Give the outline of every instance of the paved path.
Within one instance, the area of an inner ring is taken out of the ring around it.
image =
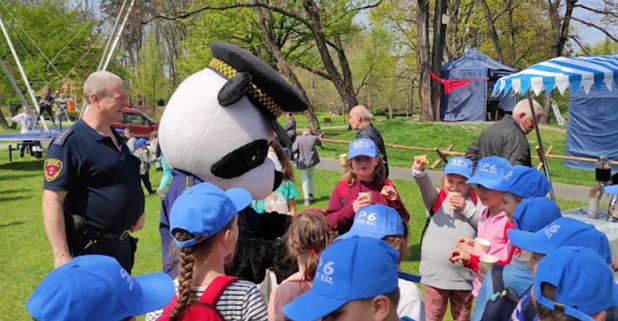
[[[560,183],[553,183],[554,192],[557,199],[571,200],[578,201],[587,202],[589,201],[588,194],[590,187],[564,184]],[[338,160],[326,158],[321,158],[321,161],[316,168],[322,170],[342,172],[342,168],[339,163]],[[407,168],[393,167],[389,167],[390,173],[390,178],[400,179],[413,180],[411,169]],[[432,181],[437,182],[442,176],[442,171],[429,171]],[[603,204],[609,201],[609,200],[605,194],[601,202]]]

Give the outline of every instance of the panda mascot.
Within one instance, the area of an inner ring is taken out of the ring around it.
[[[178,270],[174,265],[173,241],[169,228],[169,213],[174,201],[182,191],[199,182],[210,182],[224,190],[234,187],[240,187],[249,191],[254,199],[264,199],[281,183],[282,175],[275,171],[275,165],[267,156],[268,144],[277,137],[284,146],[290,146],[289,138],[276,119],[284,112],[299,112],[307,109],[307,103],[295,88],[289,84],[270,66],[249,52],[235,45],[224,43],[212,43],[211,48],[213,57],[207,68],[192,75],[182,82],[170,99],[161,119],[159,130],[159,142],[163,156],[173,170],[173,179],[169,189],[163,198],[160,222],[163,270],[174,278]],[[276,265],[273,261],[285,255],[285,244],[280,239],[286,229],[290,216],[276,213],[258,214],[248,207],[239,216],[240,234],[237,255],[228,272],[256,283],[263,282],[266,268]],[[272,255],[276,252],[282,256]]]

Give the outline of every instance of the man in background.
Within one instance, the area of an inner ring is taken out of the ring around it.
[[[389,176],[389,170],[386,151],[384,141],[379,131],[375,128],[371,122],[374,116],[364,105],[357,105],[350,110],[349,115],[349,124],[352,129],[357,131],[356,138],[366,138],[371,139],[379,150],[383,158],[387,179]]]
[[[516,104],[511,115],[507,115],[499,121],[490,126],[482,132],[476,140],[468,149],[465,154],[465,157],[471,160],[475,166],[479,159],[489,156],[499,156],[507,159],[513,165],[522,165],[531,167],[531,160],[530,147],[526,135],[534,129],[535,125],[535,121],[533,117],[528,99],[524,99]],[[536,100],[531,100],[537,121],[545,114],[541,105]]]

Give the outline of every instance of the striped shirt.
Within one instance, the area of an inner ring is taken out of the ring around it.
[[[231,283],[224,291],[216,304],[216,308],[222,315],[226,321],[247,320],[268,321],[268,316],[266,306],[255,284],[245,280],[238,280]],[[197,302],[207,287],[193,287],[191,296],[189,299],[189,304]],[[163,314],[163,309],[150,313],[146,317],[146,321],[155,321]]]

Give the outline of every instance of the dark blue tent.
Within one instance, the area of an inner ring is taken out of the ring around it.
[[[618,160],[618,115],[616,109],[618,106],[618,89],[614,87],[613,91],[609,91],[605,85],[599,90],[595,91],[591,91],[587,94],[582,90],[570,93],[569,114],[567,125],[566,147],[565,155],[570,156],[593,158],[597,158],[602,155],[608,156],[609,160]],[[574,168],[579,168],[594,169],[594,163],[572,161],[566,160],[564,165]],[[614,165],[613,170],[617,169]]]
[[[441,100],[441,119],[444,121],[485,121],[488,101],[487,88],[493,88],[496,81],[498,78],[517,72],[517,70],[508,66],[502,64],[486,56],[477,49],[473,48],[462,56],[442,66],[442,78],[448,80],[461,80],[470,79],[474,80],[470,83],[455,89],[448,94],[443,93]],[[516,95],[502,97],[495,97],[495,100],[489,101],[505,111],[511,111],[517,102]]]

